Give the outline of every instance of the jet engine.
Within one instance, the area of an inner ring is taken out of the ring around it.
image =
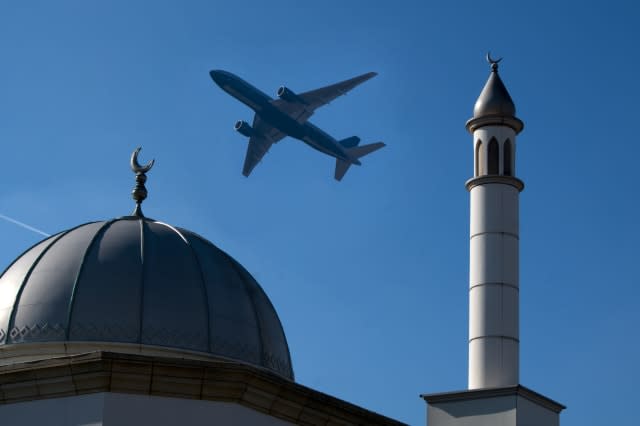
[[[277,96],[282,99],[289,102],[305,103],[304,100],[291,90],[285,86],[281,86],[277,91]]]
[[[245,121],[241,120],[239,120],[234,124],[234,129],[243,135],[247,137],[251,137],[254,133],[254,129]]]

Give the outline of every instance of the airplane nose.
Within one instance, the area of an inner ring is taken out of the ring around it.
[[[222,85],[225,78],[224,74],[221,71],[217,70],[211,70],[210,73],[210,75],[214,82],[215,82],[219,85]]]

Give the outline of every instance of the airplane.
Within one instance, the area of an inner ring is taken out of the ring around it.
[[[210,75],[214,82],[226,92],[251,108],[255,113],[252,126],[242,120],[237,121],[234,126],[235,130],[249,138],[249,142],[242,173],[247,177],[273,144],[288,136],[298,139],[319,151],[336,158],[334,178],[340,182],[351,165],[361,165],[359,159],[385,146],[382,142],[359,146],[360,138],[355,136],[340,140],[334,138],[308,121],[316,109],[345,94],[360,84],[374,77],[377,73],[371,72],[322,88],[297,94],[285,86],[281,86],[277,91],[278,99],[274,99],[232,73],[221,70],[211,70]]]

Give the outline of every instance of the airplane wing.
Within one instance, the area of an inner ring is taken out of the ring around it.
[[[292,102],[282,99],[273,100],[272,104],[293,118],[300,123],[307,121],[317,108],[330,102],[340,96],[345,94],[357,86],[377,75],[374,71],[331,85],[296,95],[301,100]]]
[[[276,128],[265,123],[258,114],[255,114],[252,127],[256,132],[250,137],[249,141],[242,173],[245,176],[249,176],[256,165],[260,162],[262,158],[268,151],[273,143],[276,143],[287,135],[283,133]]]

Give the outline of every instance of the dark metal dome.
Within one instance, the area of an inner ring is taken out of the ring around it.
[[[110,343],[167,349],[240,361],[263,367],[289,379],[294,379],[287,341],[277,314],[266,294],[250,274],[234,259],[197,234],[140,216],[129,216],[109,221],[88,223],[45,239],[17,258],[0,277],[0,351],[45,342],[97,342],[108,347]]]

